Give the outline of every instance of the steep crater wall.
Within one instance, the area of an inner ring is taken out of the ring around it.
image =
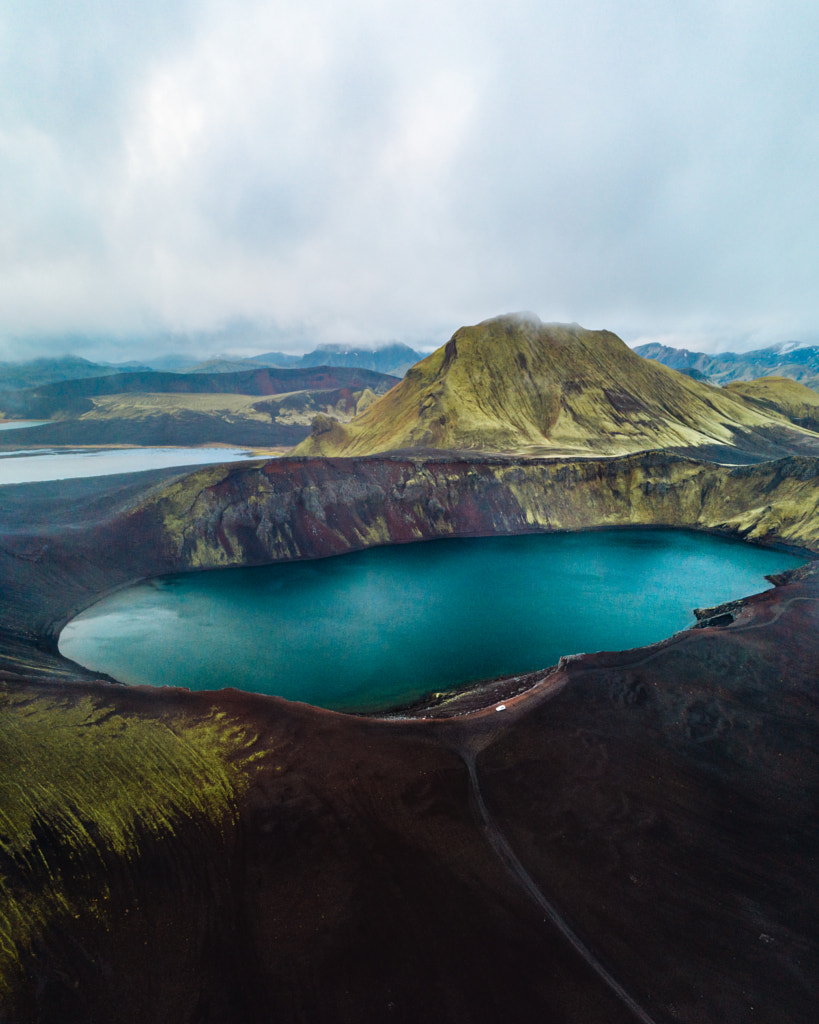
[[[606,460],[488,460],[318,459],[273,461],[259,468],[239,468],[223,474],[196,473],[158,497],[152,507],[162,535],[166,559],[182,570],[326,556],[364,547],[454,536],[509,534],[531,531],[576,530],[610,526],[659,525],[710,529],[764,543],[781,543],[819,551],[819,459],[791,458],[752,467],[726,467],[666,456],[647,454]]]
[[[113,495],[109,509],[101,497],[54,505],[54,511],[7,525],[0,544],[0,568],[4,585],[0,600],[0,656],[5,664],[33,671],[32,648],[54,655],[59,631],[74,615],[108,593],[135,582],[164,573],[325,557],[374,546],[459,537],[514,535],[523,532],[645,525],[678,526],[714,530],[758,543],[786,545],[819,552],[819,460],[795,457],[750,467],[719,466],[667,455],[645,454],[612,459],[578,460],[463,459],[445,458],[285,459],[253,464],[211,466],[124,496]]]
[[[43,514],[32,526],[22,522],[5,532],[0,545],[0,568],[5,584],[0,600],[0,631],[7,639],[0,647],[39,645],[54,654],[58,634],[65,622],[103,595],[137,580],[167,573],[324,557],[372,546],[460,536],[487,536],[528,532],[654,525],[712,530],[766,544],[783,544],[819,552],[819,460],[795,457],[751,467],[716,466],[673,456],[648,453],[620,458],[570,461],[505,459],[319,458],[273,460],[266,463],[212,466],[114,502],[106,515],[105,503],[97,499],[89,522],[79,506],[71,508],[71,523]]]

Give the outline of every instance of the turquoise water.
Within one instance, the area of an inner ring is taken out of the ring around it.
[[[555,664],[561,655],[601,650],[621,650],[657,641],[695,622],[691,611],[768,588],[763,576],[802,563],[797,556],[690,531],[643,529],[442,541],[381,548],[316,561],[178,575],[147,582],[110,596],[66,625],[59,648],[69,658],[128,683],[183,686],[199,690],[233,686],[336,709],[372,709],[406,702],[431,692],[498,675],[521,673]]]

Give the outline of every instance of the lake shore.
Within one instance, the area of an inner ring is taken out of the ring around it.
[[[819,894],[810,882],[819,847],[809,799],[818,782],[819,579],[815,562],[734,609],[731,623],[696,628],[645,649],[568,658],[553,670],[461,694],[432,718],[356,717],[235,690],[202,693],[113,685],[58,657],[55,640],[63,621],[105,592],[162,572],[332,553],[369,543],[405,542],[448,532],[521,532],[664,521],[815,551],[816,459],[793,459],[737,470],[654,454],[602,461],[387,459],[346,460],[280,460],[267,464],[1,488],[0,733],[5,750],[4,807],[19,824],[0,852],[18,872],[13,906],[24,907],[0,968],[0,1009],[7,1019],[190,1019],[203,999],[226,1024],[305,1019],[351,1019],[383,1019],[391,1002],[407,1022],[439,1016],[479,1022],[582,1019],[585,1024],[623,1024],[634,1019],[632,1002],[655,1021],[675,1016],[712,1022],[753,1017],[765,1024],[808,1023],[819,998]]]

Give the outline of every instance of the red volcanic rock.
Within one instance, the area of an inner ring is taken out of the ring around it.
[[[89,918],[46,935],[30,968],[29,981],[7,1001],[6,1019],[160,1021],[518,1021],[541,1020],[606,1024],[639,1020],[810,1022],[819,996],[819,903],[814,870],[819,844],[812,803],[818,776],[819,584],[810,576],[747,601],[730,627],[695,629],[643,650],[567,659],[547,680],[514,697],[496,688],[486,709],[447,719],[361,719],[237,691],[196,694],[71,683],[65,694],[88,693],[118,716],[193,717],[215,710],[256,737],[250,787],[239,800],[231,837],[212,840],[189,824],[134,863],[110,857],[99,878],[111,890],[106,922]],[[19,686],[17,693],[54,695],[54,684]]]
[[[151,490],[117,482],[63,484],[38,504],[0,494],[6,513],[0,556],[0,683],[12,702],[92,699],[102,721],[156,723],[168,730],[209,717],[252,739],[250,748],[228,740],[220,749],[247,781],[219,824],[163,807],[163,830],[148,816],[138,823],[139,846],[122,850],[98,837],[78,795],[88,763],[34,761],[59,801],[37,819],[22,854],[12,855],[0,814],[0,874],[22,904],[64,879],[79,910],[38,923],[34,945],[22,951],[23,971],[0,988],[0,1020],[162,1022],[420,1021],[615,1024],[630,1022],[812,1024],[819,999],[819,841],[814,798],[819,782],[819,577],[812,566],[781,579],[776,589],[707,616],[700,627],[643,650],[565,658],[555,670],[477,688],[442,706],[391,719],[351,717],[259,695],[128,688],[98,682],[55,656],[52,643],[62,621],[105,591],[136,578],[201,565],[318,556],[372,544],[438,536],[636,521],[685,522],[776,539],[791,527],[810,532],[814,520],[794,503],[815,491],[815,459],[735,469],[645,455],[594,463],[393,459],[280,461],[261,467],[211,468]],[[53,808],[64,807],[89,837],[91,855],[78,861]],[[0,752],[14,750],[14,720],[0,728]],[[757,510],[746,498],[762,493],[766,503]]]

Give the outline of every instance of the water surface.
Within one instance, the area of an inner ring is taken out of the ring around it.
[[[153,447],[155,448],[99,449],[78,448],[68,449],[47,448],[0,453],[0,485],[100,476],[145,471],[153,469],[192,466],[248,460],[260,457],[247,449],[215,447],[188,448],[180,447]]]
[[[9,430],[28,428],[43,425],[50,421],[26,420],[16,420],[14,421],[6,421],[0,422],[0,431]]]
[[[198,690],[233,686],[337,709],[373,709],[411,701],[427,693],[502,674],[521,673],[555,664],[561,655],[599,650],[621,650],[657,641],[693,623],[693,606],[705,607],[768,588],[764,575],[802,563],[799,557],[691,531],[642,529],[441,541],[382,548],[315,561],[171,576],[147,582],[111,596],[66,625],[59,642],[63,655],[129,683],[183,686]]]

